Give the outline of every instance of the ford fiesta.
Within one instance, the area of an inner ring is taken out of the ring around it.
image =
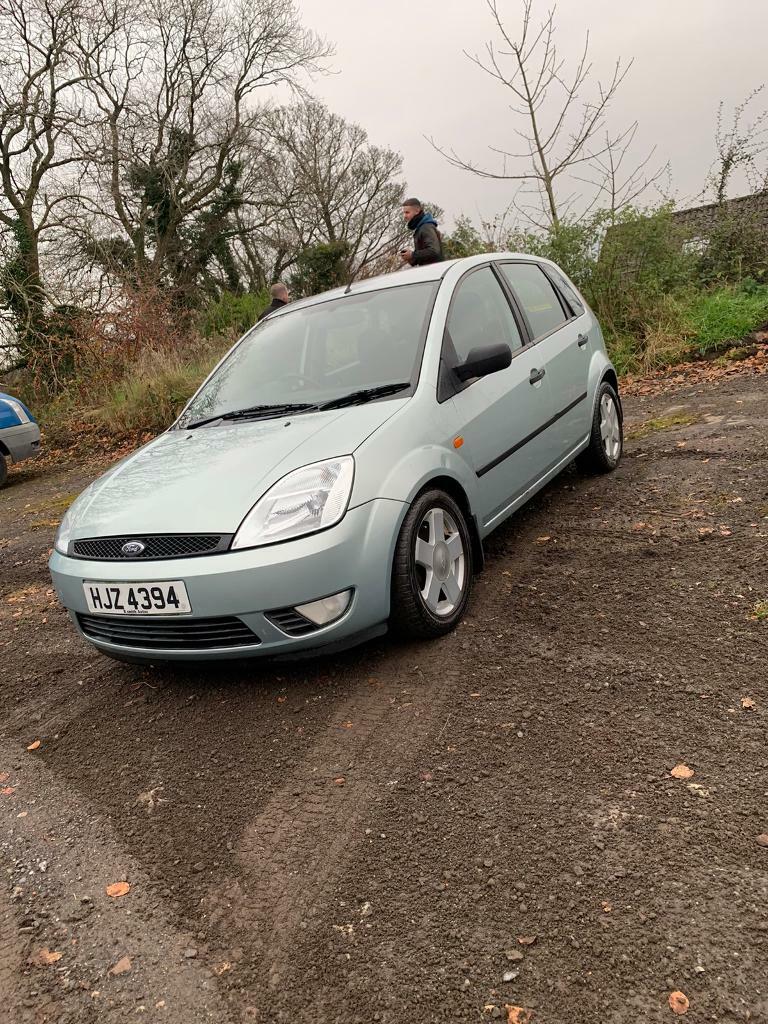
[[[57,593],[83,636],[106,655],[134,661],[214,659],[338,649],[395,626],[408,636],[440,637],[458,624],[467,607],[475,571],[482,565],[484,538],[576,457],[593,471],[612,471],[620,461],[623,439],[617,381],[596,319],[571,283],[554,264],[527,256],[502,254],[472,257],[371,279],[288,306],[259,323],[233,347],[166,432],[107,472],[78,497],[60,524],[49,566]]]

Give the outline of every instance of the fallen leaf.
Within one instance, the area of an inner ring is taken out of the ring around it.
[[[333,780],[335,785],[340,786],[344,786],[345,782],[346,781],[344,777],[338,777]]]
[[[213,968],[214,972],[217,976],[220,976],[227,972],[231,970],[231,963],[227,961],[224,961],[217,966]]]
[[[278,696],[277,699],[277,703],[281,704],[286,702],[287,698],[286,696]]]
[[[537,940],[537,936],[520,936],[517,941],[520,945],[527,946],[534,945]]]
[[[130,890],[130,885],[125,880],[108,885],[106,888],[106,894],[113,898],[119,898],[127,894]]]
[[[34,751],[38,749],[41,745],[41,741],[38,739],[33,742],[27,747],[27,751]]]
[[[695,773],[693,769],[684,764],[678,764],[671,770],[670,775],[677,779],[689,779],[693,777]]]
[[[753,698],[747,697],[743,697],[741,700],[741,705],[743,709],[750,710],[756,710],[756,704]]]
[[[536,543],[543,544],[549,542],[552,538],[548,535],[544,535],[536,538]]]
[[[505,1005],[508,1015],[507,1024],[529,1024],[533,1019],[533,1012],[522,1007],[506,1004]]]
[[[17,818],[24,818],[28,815],[28,811],[21,811],[17,816]]]
[[[30,962],[42,966],[50,965],[57,962],[62,959],[64,953],[51,951],[46,948],[44,948],[30,958]]]
[[[679,991],[673,991],[669,997],[669,1005],[675,1015],[683,1015],[687,1013],[690,1005],[689,1000],[683,992]]]
[[[116,976],[121,975],[130,971],[132,966],[130,958],[128,956],[124,956],[110,969],[109,973]]]
[[[345,729],[349,729],[353,728],[353,722],[350,720],[349,720],[342,722],[341,727]]]
[[[0,789],[0,793],[7,796],[12,795],[15,791],[15,787],[9,786],[5,786]]]
[[[601,901],[601,906],[604,912],[609,914],[612,910],[612,906],[608,900]]]

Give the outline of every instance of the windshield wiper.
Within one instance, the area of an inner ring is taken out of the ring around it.
[[[313,403],[298,403],[291,404],[260,405],[232,411],[194,421],[185,425],[180,429],[194,429],[214,422],[264,418],[295,412],[302,412],[319,408]]]
[[[384,396],[395,394],[411,387],[411,382],[401,382],[382,385],[359,390],[322,403],[317,406],[318,410],[324,410],[340,408],[350,405],[361,404]]]

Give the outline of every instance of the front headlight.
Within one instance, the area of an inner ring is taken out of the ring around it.
[[[309,465],[290,473],[274,485],[256,504],[242,522],[232,543],[232,549],[249,548],[305,535],[335,525],[345,514],[351,494],[354,474],[354,460],[351,455]]]
[[[63,518],[60,523],[55,535],[54,544],[55,549],[66,556],[71,538],[72,518],[71,510],[72,505],[65,513]]]

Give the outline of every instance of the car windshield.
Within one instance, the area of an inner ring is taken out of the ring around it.
[[[253,328],[230,354],[183,413],[178,427],[213,422],[229,413],[247,418],[292,411],[305,411],[348,397],[347,405],[402,392],[417,380],[426,330],[437,283],[431,282],[385,288],[360,294],[350,294],[268,318]]]

